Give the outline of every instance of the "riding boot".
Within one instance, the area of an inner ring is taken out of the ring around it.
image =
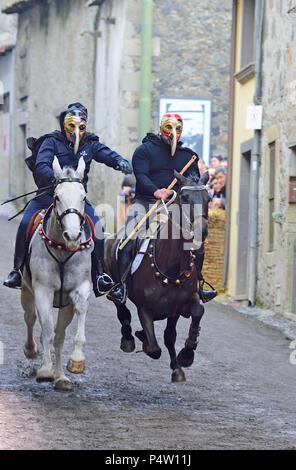
[[[130,270],[132,262],[132,258],[133,240],[130,240],[122,250],[118,250],[118,269],[119,275],[121,282],[115,285],[113,289],[108,293],[107,298],[117,303],[123,304],[126,302],[127,294],[127,280]]]
[[[194,251],[193,253],[195,256],[195,260],[194,260],[197,271],[199,282],[199,296],[203,303],[209,302],[211,300],[217,296],[218,292],[207,282],[205,280],[202,275],[202,269],[204,258],[204,248],[203,246],[198,250]],[[204,290],[203,288],[205,283],[206,284],[213,290]]]
[[[92,260],[91,274],[93,285],[93,290],[96,297],[103,295],[111,289],[115,284],[109,275],[104,272],[104,264],[103,260],[104,256],[104,240],[96,239],[94,249],[91,256]]]
[[[22,273],[27,253],[27,244],[23,232],[19,227],[17,234],[15,247],[14,260],[14,268],[10,273],[8,277],[2,284],[10,288],[20,288],[22,283]]]

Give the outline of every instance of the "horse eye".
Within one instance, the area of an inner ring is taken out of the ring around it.
[[[55,200],[59,202],[60,200],[58,196],[55,196]]]

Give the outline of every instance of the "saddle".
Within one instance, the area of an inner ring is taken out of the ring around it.
[[[37,211],[32,217],[27,228],[26,233],[26,242],[29,244],[34,234],[41,223],[43,218],[44,212],[45,211]]]

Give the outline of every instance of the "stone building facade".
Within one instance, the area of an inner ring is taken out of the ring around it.
[[[17,15],[5,15],[0,13],[0,200],[6,199],[9,192],[9,171],[10,167],[9,163],[13,150],[12,120],[14,85],[14,47],[16,42],[17,22]],[[6,0],[0,0],[0,9],[5,6]]]
[[[263,61],[262,65],[263,83],[262,89],[263,119],[263,125],[261,143],[261,162],[259,186],[259,210],[258,219],[259,223],[258,244],[258,282],[257,287],[258,297],[265,307],[280,313],[288,313],[296,318],[296,184],[296,134],[295,117],[296,95],[296,65],[295,36],[296,16],[290,10],[296,6],[296,2],[291,0],[267,0],[265,5],[263,35]]]
[[[18,37],[16,50],[14,117],[15,151],[12,163],[14,177],[12,187],[13,194],[33,188],[32,179],[23,162],[26,154],[25,137],[37,136],[57,127],[57,114],[67,104],[77,100],[83,102],[89,109],[89,129],[97,133],[102,141],[125,157],[130,159],[138,143],[141,56],[142,2],[138,0],[105,0],[89,1],[87,6],[85,0],[62,0],[38,1],[31,0],[24,2],[13,2],[4,11],[8,13],[18,11]],[[160,96],[207,98],[212,99],[212,152],[227,154],[227,139],[231,22],[231,0],[209,0],[202,2],[177,0],[173,3],[166,0],[154,0],[153,5],[151,116],[151,131],[158,132],[158,100]],[[92,165],[88,195],[94,204],[104,201],[116,206],[116,197],[119,191],[123,175],[102,165]]]
[[[233,95],[230,120],[233,124],[230,134],[232,138],[232,155],[229,155],[231,169],[230,230],[227,291],[233,298],[262,306],[275,312],[296,320],[296,134],[295,117],[296,95],[296,55],[295,48],[296,0],[233,0],[233,9],[235,17],[233,35],[233,74],[232,81]],[[254,126],[246,123],[247,108],[255,103],[263,106],[262,124]],[[250,57],[250,45],[255,44],[254,37],[257,44]]]

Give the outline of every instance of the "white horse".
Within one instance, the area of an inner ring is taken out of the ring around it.
[[[43,224],[39,226],[39,231],[33,236],[29,252],[29,258],[24,271],[22,285],[21,298],[27,330],[27,339],[24,349],[25,357],[34,358],[37,354],[37,347],[33,337],[33,329],[37,313],[41,327],[41,340],[43,347],[42,365],[37,374],[36,380],[40,382],[47,381],[54,381],[54,388],[58,390],[72,390],[71,382],[64,374],[61,360],[61,356],[65,335],[65,330],[72,320],[75,313],[78,317],[78,325],[74,348],[67,365],[67,369],[73,373],[83,373],[85,365],[84,347],[85,343],[85,320],[88,307],[88,299],[91,287],[91,253],[93,246],[90,227],[85,221],[83,214],[86,194],[82,183],[85,167],[84,159],[80,158],[77,172],[70,168],[61,169],[57,158],[55,156],[53,166],[56,183],[53,206],[43,219]],[[52,341],[55,349],[56,366],[54,374],[51,356]],[[53,306],[59,305],[57,322],[54,330]]]

